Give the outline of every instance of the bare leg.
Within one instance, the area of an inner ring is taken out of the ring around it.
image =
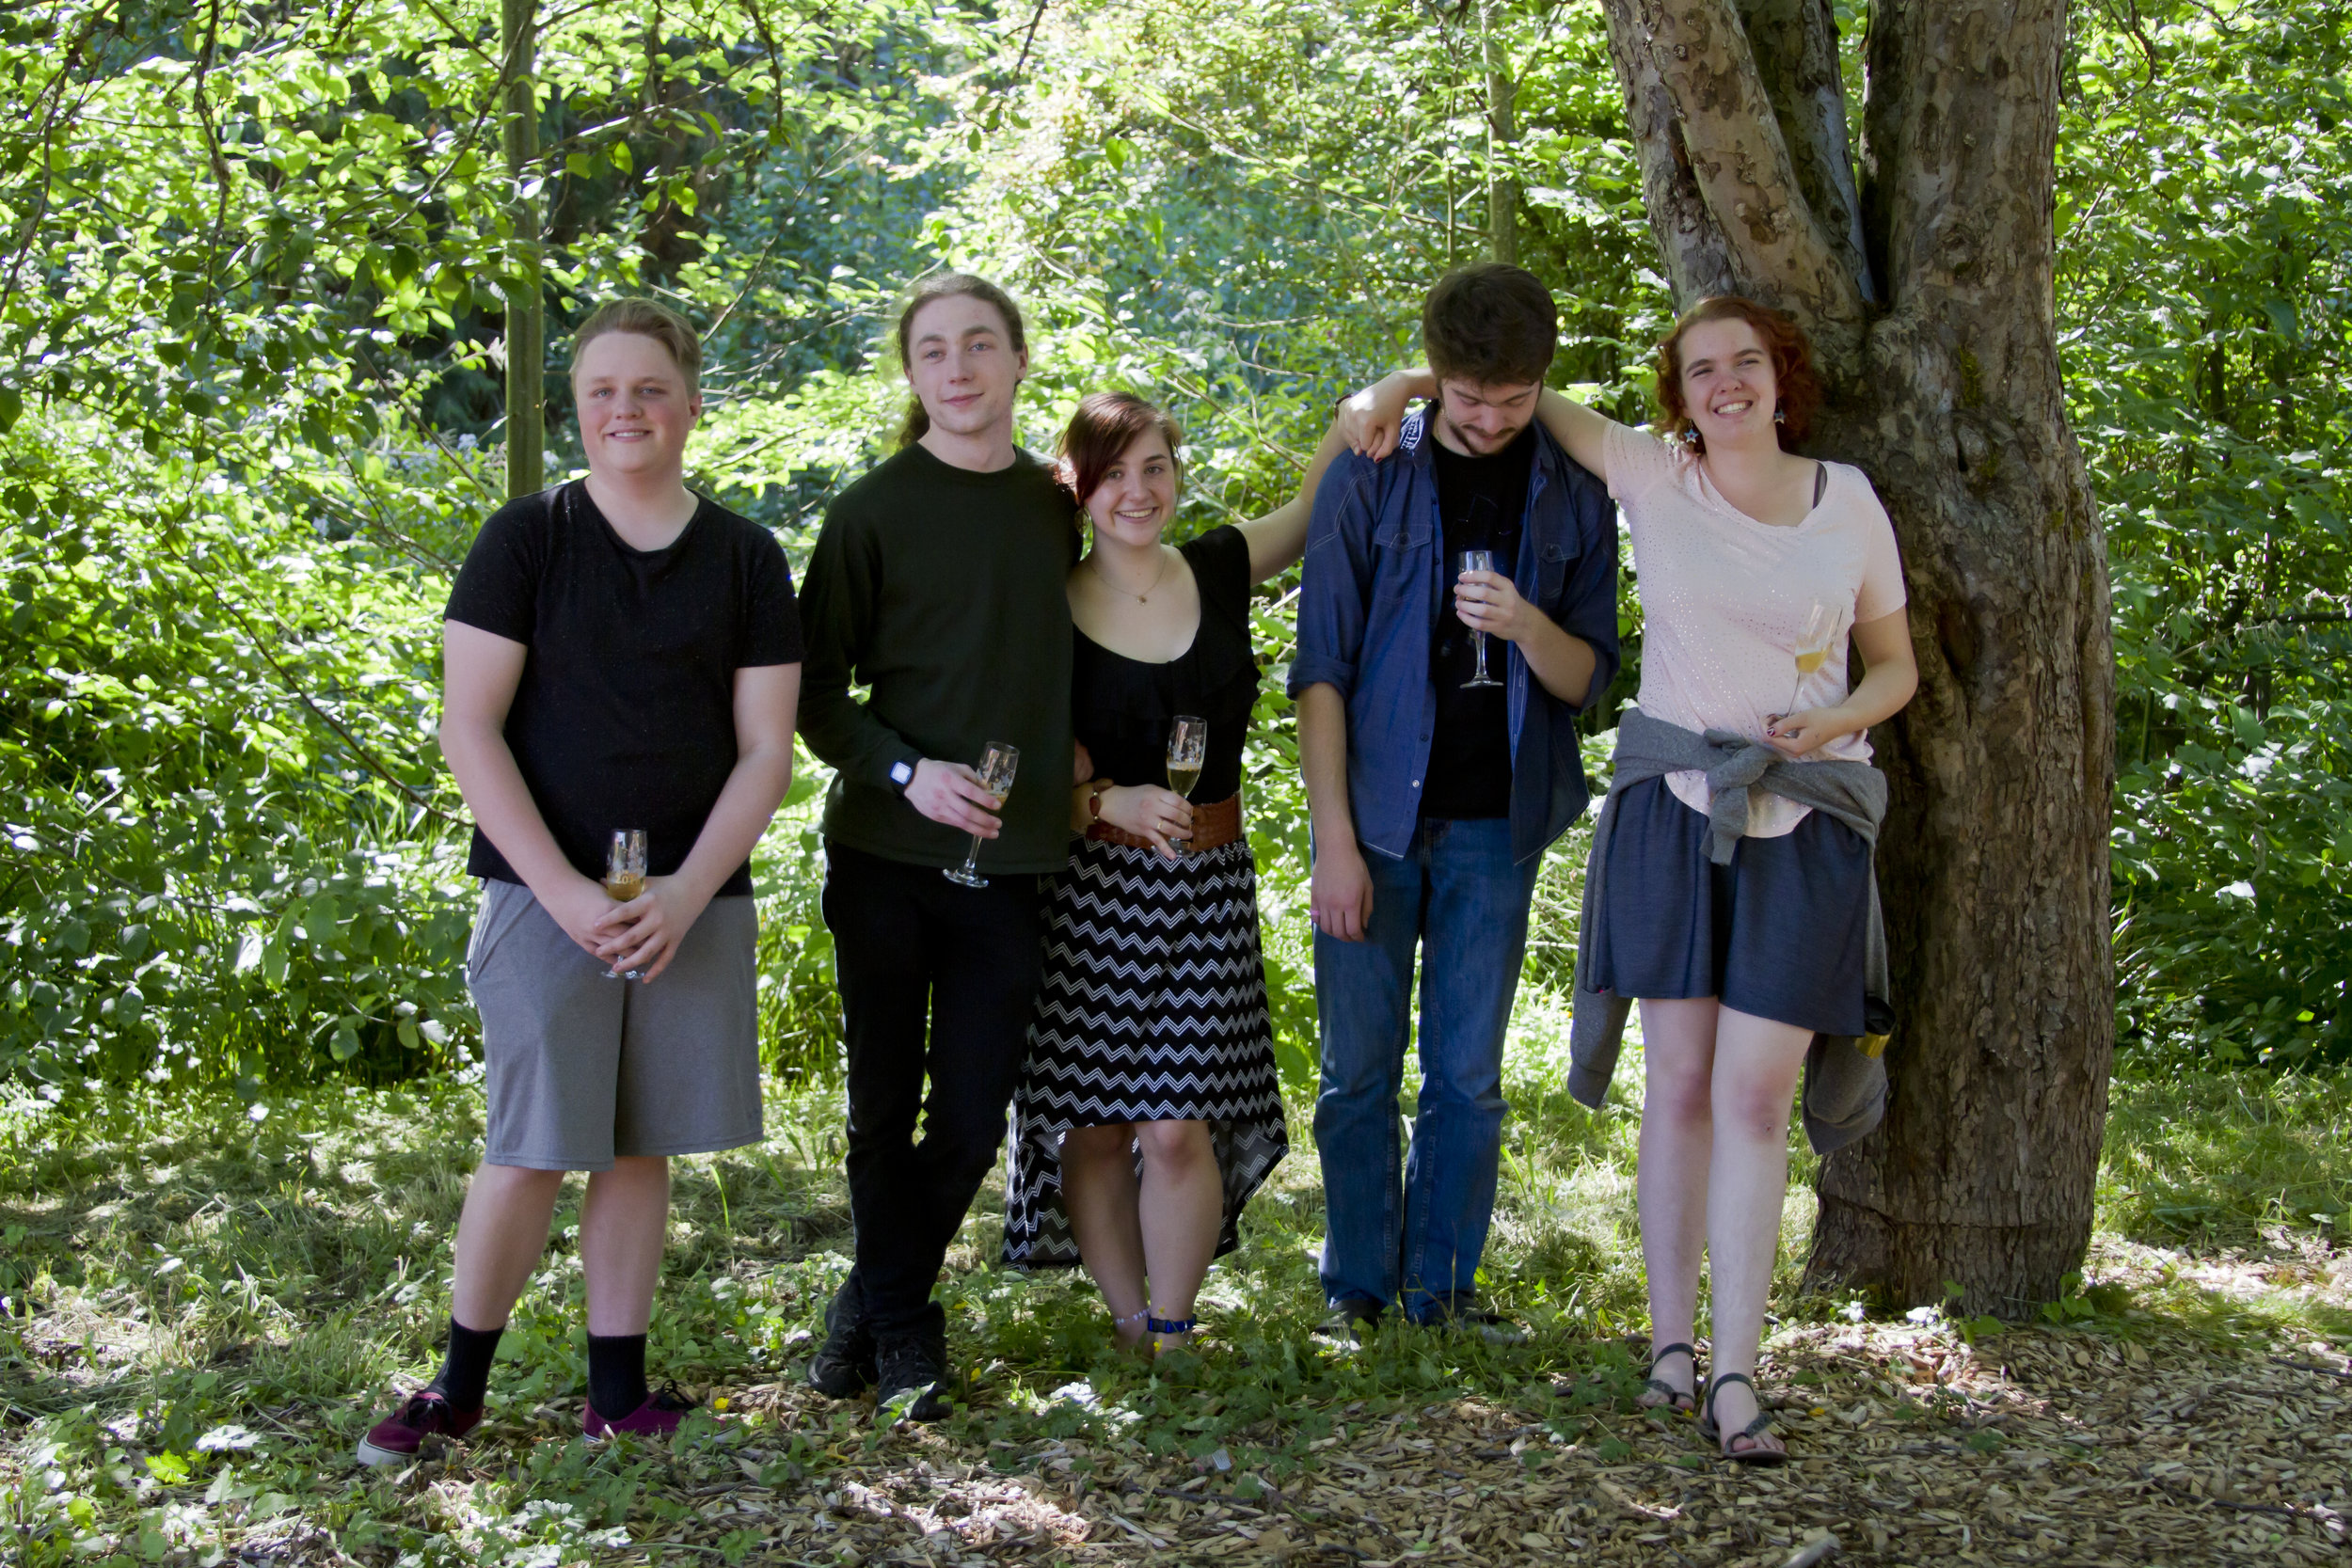
[[[1714,998],[1641,1000],[1645,1075],[1637,1169],[1637,1199],[1650,1308],[1652,1354],[1666,1345],[1695,1342],[1695,1305],[1706,1224],[1713,1133],[1710,1083],[1715,1068],[1719,1005]],[[1657,1368],[1657,1377],[1677,1388],[1695,1386],[1696,1365],[1677,1354]],[[1669,1403],[1667,1397],[1646,1390],[1637,1402],[1652,1408]]]
[[[456,1322],[469,1329],[485,1331],[502,1328],[545,1248],[553,1209],[566,1173],[488,1164],[480,1164],[469,1187],[454,1243],[452,1313]]]
[[[625,1157],[616,1159],[612,1169],[590,1175],[580,1214],[580,1247],[587,1286],[588,1333],[601,1337],[642,1335],[647,1332],[651,1305],[662,1261],[670,1198],[669,1164],[664,1157]]]
[[[1141,1313],[1146,1309],[1145,1250],[1137,1216],[1138,1193],[1132,1149],[1136,1130],[1124,1123],[1072,1129],[1063,1138],[1060,1159],[1063,1199],[1081,1255],[1111,1314],[1120,1343],[1131,1346],[1140,1342],[1144,1332]]]
[[[1138,1218],[1150,1285],[1152,1315],[1170,1321],[1191,1317],[1200,1285],[1215,1254],[1223,1221],[1223,1188],[1209,1125],[1198,1120],[1169,1120],[1138,1124],[1136,1130],[1144,1157],[1144,1178],[1138,1203]],[[1186,1333],[1158,1337],[1159,1349],[1176,1348],[1189,1341]]]
[[[1807,1030],[1757,1018],[1724,1006],[1718,1021],[1713,1085],[1715,1115],[1711,1180],[1708,1196],[1707,1230],[1711,1273],[1712,1376],[1732,1372],[1753,1375],[1777,1248],[1788,1172],[1788,1130],[1796,1082],[1813,1035]],[[1716,1407],[1718,1423],[1725,1433],[1738,1433],[1758,1411],[1748,1386],[1735,1384],[1724,1391]],[[1753,1445],[1779,1449],[1780,1439],[1767,1433]]]

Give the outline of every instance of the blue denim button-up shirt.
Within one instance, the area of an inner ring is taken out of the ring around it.
[[[1397,451],[1380,463],[1347,454],[1332,465],[1317,491],[1306,548],[1298,621],[1299,649],[1286,680],[1293,698],[1318,682],[1332,685],[1344,699],[1348,719],[1348,788],[1357,834],[1366,847],[1394,857],[1405,854],[1414,836],[1438,707],[1428,661],[1436,616],[1452,606],[1426,412],[1406,420]],[[1512,762],[1512,854],[1517,863],[1539,854],[1581,814],[1590,800],[1573,716],[1605,693],[1619,665],[1615,603],[1617,544],[1613,504],[1600,481],[1578,465],[1538,425],[1518,558],[1510,575],[1521,596],[1594,649],[1597,668],[1581,703],[1562,703],[1534,679],[1520,650],[1507,642],[1507,713]]]

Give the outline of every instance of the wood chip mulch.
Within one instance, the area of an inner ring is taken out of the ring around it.
[[[1783,1470],[1742,1469],[1710,1459],[1691,1420],[1603,1403],[1569,1418],[1568,1388],[1503,1404],[1462,1398],[1392,1413],[1317,1444],[1310,1470],[1277,1487],[1192,1462],[1154,1459],[1125,1441],[957,1444],[934,1429],[900,1428],[873,1449],[843,1444],[835,1466],[778,1487],[760,1451],[739,1454],[743,1481],[698,1488],[693,1519],[666,1528],[671,1560],[736,1559],[809,1564],[1285,1561],[1291,1564],[1510,1563],[1567,1560],[1688,1564],[1929,1563],[2169,1564],[2352,1560],[2352,1367],[2329,1346],[2280,1344],[2235,1355],[2192,1342],[2156,1346],[2056,1328],[2014,1328],[1971,1348],[1943,1326],[1866,1323],[1791,1331],[1777,1338],[1760,1381],[1775,1402],[1794,1461]],[[769,1412],[768,1432],[822,1432],[840,1409],[794,1382],[732,1391],[731,1408]]]

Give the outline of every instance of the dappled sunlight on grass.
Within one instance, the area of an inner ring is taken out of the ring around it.
[[[582,1285],[577,1249],[577,1180],[501,1349],[479,1474],[408,1488],[346,1468],[349,1444],[386,1400],[431,1372],[447,1311],[450,1235],[481,1141],[479,1085],[437,1081],[380,1091],[331,1088],[262,1104],[136,1093],[63,1110],[21,1098],[0,1105],[0,1505],[61,1561],[74,1541],[182,1540],[212,1528],[299,1558],[331,1538],[342,1555],[383,1564],[431,1541],[467,1561],[535,1542],[571,1561],[688,1516],[642,1484],[641,1461],[578,1441]],[[1203,1291],[1204,1354],[1145,1364],[1118,1354],[1092,1287],[1078,1272],[1025,1275],[994,1267],[1002,1191],[993,1180],[958,1237],[943,1289],[964,1406],[928,1441],[1025,1459],[1022,1485],[957,1497],[1040,1544],[1084,1535],[1072,1496],[1036,1489],[1056,1460],[1109,1443],[1152,1463],[1279,1488],[1329,1468],[1328,1445],[1378,1412],[1456,1399],[1612,1463],[1650,1428],[1625,1414],[1645,1316],[1632,1181],[1640,1077],[1638,1038],[1599,1117],[1565,1098],[1566,1009],[1540,991],[1521,1006],[1505,1067],[1511,1116],[1486,1289],[1532,1332],[1518,1348],[1386,1324],[1358,1347],[1314,1339],[1322,1196],[1305,1101],[1292,1101],[1294,1148],[1245,1217],[1243,1248],[1217,1262]],[[2352,1164],[2339,1084],[2219,1078],[2118,1085],[2089,1284],[2051,1308],[2039,1331],[2183,1341],[2229,1357],[2256,1343],[2316,1355],[2352,1337],[2352,1284],[2336,1240]],[[795,1381],[850,1245],[836,1090],[771,1090],[765,1145],[676,1163],[670,1258],[650,1354],[655,1371],[734,1401],[743,1475],[775,1479],[881,1459],[861,1405],[815,1402]],[[1770,1341],[1798,1368],[1834,1339],[1883,1338],[1852,1303],[1793,1295],[1811,1223],[1813,1160],[1798,1147]],[[835,1513],[881,1529],[889,1513],[845,1475]],[[1931,1318],[1912,1337],[1991,1332]]]

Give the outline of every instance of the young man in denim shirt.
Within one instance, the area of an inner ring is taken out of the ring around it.
[[[1289,673],[1315,836],[1312,893],[1322,1074],[1314,1124],[1327,1198],[1321,1275],[1335,1333],[1352,1333],[1397,1302],[1410,1320],[1513,1337],[1511,1325],[1476,1307],[1475,1279],[1492,1212],[1504,1111],[1500,1069],[1541,854],[1587,806],[1574,716],[1606,692],[1616,669],[1614,509],[1600,481],[1568,458],[1534,420],[1557,340],[1557,309],[1541,282],[1519,268],[1487,263],[1448,275],[1426,298],[1422,329],[1440,401],[1406,422],[1392,455],[1336,462],[1319,488],[1306,551],[1297,657]],[[1416,949],[1422,948],[1419,1105],[1400,1173],[1398,1114]],[[1463,570],[1468,550],[1491,550],[1497,571]],[[1475,684],[1481,633],[1492,685]]]

